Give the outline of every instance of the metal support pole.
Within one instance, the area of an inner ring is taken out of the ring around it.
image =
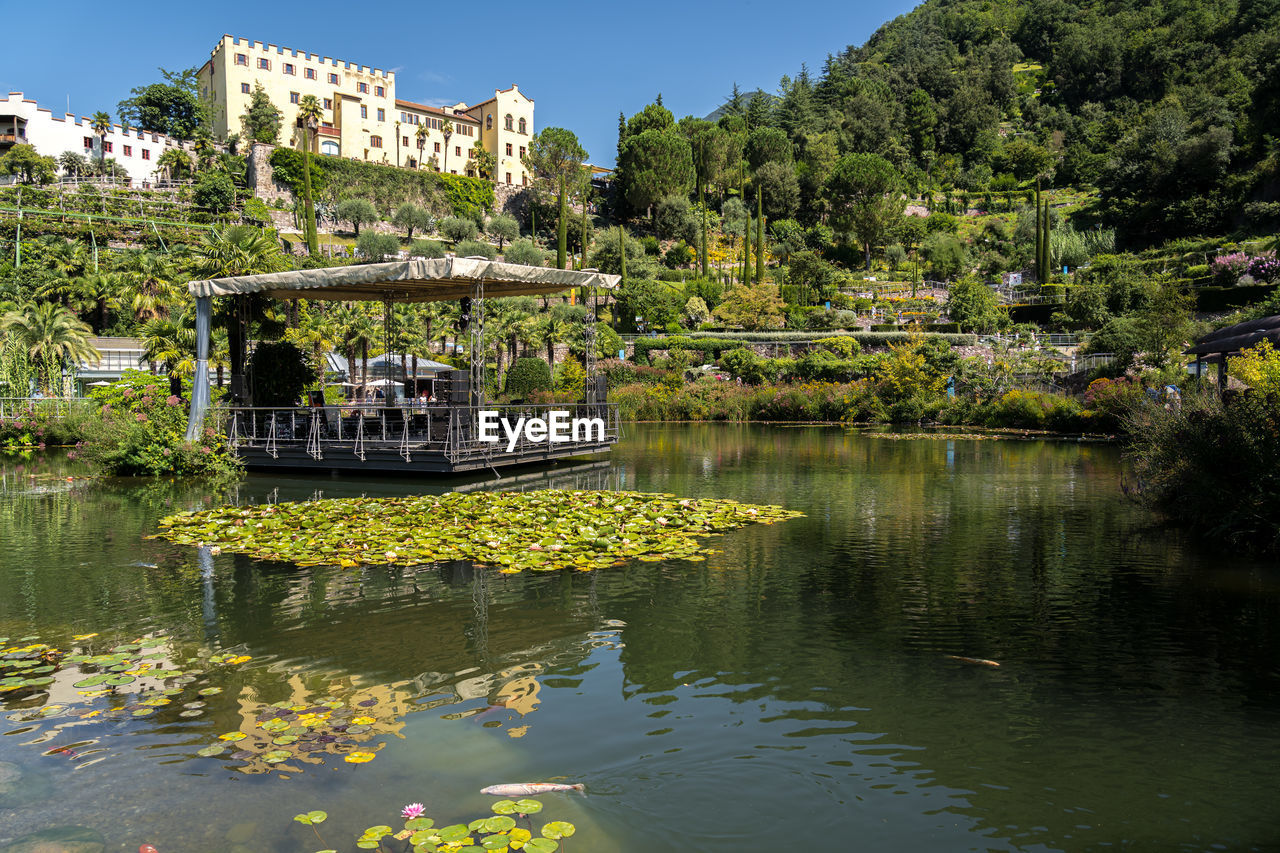
[[[194,442],[199,438],[210,401],[209,374],[208,362],[210,341],[211,313],[211,297],[204,296],[196,298],[196,334],[197,358],[186,435],[187,442]]]
[[[483,406],[486,387],[484,339],[484,279],[478,279],[473,288],[471,312],[473,317],[470,326],[470,369],[471,405],[478,407]]]

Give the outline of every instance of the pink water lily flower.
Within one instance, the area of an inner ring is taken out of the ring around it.
[[[403,819],[408,820],[415,819],[423,816],[425,812],[425,806],[420,803],[413,803],[405,806],[402,810],[401,815]]]

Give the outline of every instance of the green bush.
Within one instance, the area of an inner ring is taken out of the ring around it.
[[[553,386],[551,370],[547,362],[542,359],[533,357],[523,357],[516,360],[507,372],[505,383],[505,393],[511,397],[524,398],[537,391],[551,391]]]
[[[89,398],[101,406],[101,417],[86,420],[84,441],[73,453],[109,475],[127,476],[192,475],[235,473],[241,466],[212,425],[207,425],[196,442],[186,443],[187,410],[180,398],[169,395],[155,377],[135,371],[126,371],[124,378],[110,386],[94,389]]]
[[[409,255],[427,259],[442,258],[446,256],[445,246],[440,242],[435,240],[419,239],[413,241],[409,250]]]
[[[198,179],[192,191],[192,199],[195,204],[213,214],[222,214],[231,210],[235,203],[236,197],[235,187],[231,179],[224,171],[206,171]]]
[[[395,259],[400,248],[399,239],[394,235],[367,231],[358,238],[356,247],[365,263],[378,263]]]
[[[492,244],[475,240],[464,240],[455,245],[455,256],[464,258],[468,257],[479,256],[492,260],[496,259],[497,255],[497,249]]]
[[[520,239],[509,244],[506,248],[504,255],[504,260],[509,263],[531,266],[542,266],[546,260],[543,250],[537,247],[531,239]]]

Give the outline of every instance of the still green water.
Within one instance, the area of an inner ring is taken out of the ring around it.
[[[916,850],[1261,849],[1280,843],[1276,758],[1280,753],[1280,575],[1272,566],[1181,540],[1124,497],[1118,449],[1077,443],[882,439],[822,427],[632,426],[607,462],[498,485],[636,489],[787,505],[807,517],[723,535],[706,563],[638,563],[590,574],[500,575],[464,564],[358,571],[271,564],[145,540],[165,513],[219,504],[422,493],[477,485],[253,475],[228,490],[187,482],[66,482],[67,464],[52,456],[0,461],[0,635],[74,646],[72,635],[101,631],[96,648],[162,634],[170,658],[235,651],[253,659],[200,677],[222,693],[184,697],[142,719],[120,712],[81,717],[106,703],[58,684],[52,694],[0,700],[0,847],[47,827],[91,826],[113,851],[153,844],[163,853],[313,851],[321,845],[292,814],[325,808],[327,844],[345,852],[365,826],[397,822],[402,804],[420,801],[440,821],[468,820],[489,811],[484,785],[551,778],[586,783],[587,795],[546,795],[547,815],[579,825],[568,851]],[[376,719],[356,740],[378,757],[359,766],[320,751],[275,767],[194,753],[227,731],[250,730],[271,702],[308,706],[337,695]],[[956,662],[948,655],[996,659],[999,669]]]

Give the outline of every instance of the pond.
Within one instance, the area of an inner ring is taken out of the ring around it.
[[[547,816],[578,824],[568,851],[891,849],[1073,850],[1123,842],[1144,850],[1266,847],[1280,838],[1273,757],[1280,753],[1280,576],[1271,565],[1184,541],[1124,496],[1118,448],[1068,442],[892,439],[822,427],[633,425],[607,461],[476,482],[251,475],[231,488],[188,482],[88,482],[56,454],[0,461],[0,634],[10,647],[37,640],[84,655],[123,655],[142,684],[148,666],[184,674],[170,696],[94,695],[56,674],[47,689],[0,693],[0,850],[40,830],[86,826],[84,850],[134,850],[147,842],[163,853],[313,851],[321,845],[292,814],[323,808],[325,844],[346,852],[367,825],[396,824],[402,805],[420,801],[437,820],[467,820],[488,813],[487,785],[538,780],[584,783],[586,793],[542,796]],[[267,563],[145,539],[163,516],[183,509],[328,497],[410,495],[457,489],[550,487],[655,491],[787,506],[805,517],[725,533],[705,562],[638,562],[594,572],[500,574],[464,563],[360,570]],[[245,745],[280,739],[275,762]],[[339,753],[353,747],[373,760],[353,764]]]

